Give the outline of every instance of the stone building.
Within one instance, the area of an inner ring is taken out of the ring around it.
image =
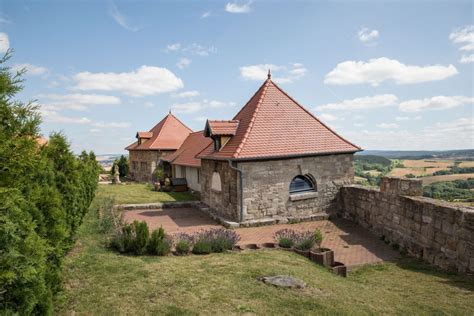
[[[310,218],[321,215],[326,215],[336,209],[336,197],[340,188],[344,185],[351,184],[354,178],[353,163],[353,154],[361,149],[337,134],[300,105],[273,82],[269,73],[268,78],[242,109],[236,115],[232,121],[207,121],[204,135],[213,141],[197,157],[201,159],[201,200],[209,206],[210,210],[226,220],[241,222],[270,219],[285,220],[289,218]]]
[[[147,132],[137,132],[136,136],[137,141],[125,148],[129,153],[129,174],[130,178],[136,181],[151,181],[153,172],[160,163],[162,158],[173,153],[177,150],[192,131],[192,130],[185,125],[170,112],[170,113],[151,129]],[[165,173],[171,174],[171,170],[165,170]]]
[[[168,163],[170,166],[172,178],[186,178],[188,187],[192,190],[198,192],[201,190],[200,181],[200,176],[201,160],[195,157],[196,155],[212,143],[212,140],[204,136],[203,131],[190,133],[178,150],[172,154],[162,158],[165,167]]]

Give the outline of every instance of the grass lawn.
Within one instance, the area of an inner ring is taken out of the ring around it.
[[[92,211],[87,214],[78,234],[78,242],[64,261],[64,291],[57,296],[55,304],[57,314],[69,315],[116,314],[164,314],[179,315],[212,314],[216,315],[241,314],[294,314],[303,315],[320,313],[329,314],[449,314],[474,315],[474,281],[473,277],[445,274],[411,259],[403,259],[397,262],[363,267],[349,274],[348,278],[338,277],[302,257],[290,252],[275,250],[266,250],[182,257],[136,257],[119,255],[104,247],[104,237],[98,231],[97,215]],[[257,281],[257,276],[287,274],[301,279],[307,283],[307,288],[302,290],[279,289]]]
[[[161,192],[153,191],[150,185],[145,184],[131,183],[133,184],[121,185],[113,185],[109,184],[99,185],[97,193],[97,197],[110,196],[114,198],[116,204],[152,203],[157,202],[180,201],[194,200],[196,198],[187,192]]]

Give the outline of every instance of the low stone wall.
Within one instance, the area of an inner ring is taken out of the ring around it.
[[[434,199],[418,196],[422,191],[421,180],[414,180],[384,177],[381,181],[381,190],[364,188],[359,186],[345,186],[341,190],[339,214],[374,232],[388,242],[413,256],[419,257],[430,263],[447,270],[456,270],[462,272],[474,272],[474,209],[462,207]]]

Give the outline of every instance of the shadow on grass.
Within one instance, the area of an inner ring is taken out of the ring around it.
[[[402,269],[425,274],[439,278],[439,282],[460,288],[469,291],[474,292],[474,275],[463,274],[456,272],[448,272],[424,262],[420,259],[405,256],[400,259],[396,261],[396,265]]]

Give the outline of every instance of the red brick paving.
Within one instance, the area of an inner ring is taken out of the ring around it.
[[[290,228],[296,230],[311,230],[320,229],[324,236],[322,247],[329,248],[335,251],[335,260],[341,262],[349,266],[356,266],[371,263],[375,263],[392,260],[398,257],[398,253],[392,249],[376,237],[368,232],[363,228],[345,220],[323,221],[304,222],[295,224],[287,224],[235,229],[241,237],[239,244],[274,242],[274,233],[279,230],[285,228]],[[146,221],[151,229],[156,229],[162,226],[167,233],[173,234],[180,232],[193,233],[197,231],[214,227],[221,227],[208,216],[197,210],[189,208],[178,208],[174,209],[154,210],[136,210],[123,212],[125,221],[142,220]]]

